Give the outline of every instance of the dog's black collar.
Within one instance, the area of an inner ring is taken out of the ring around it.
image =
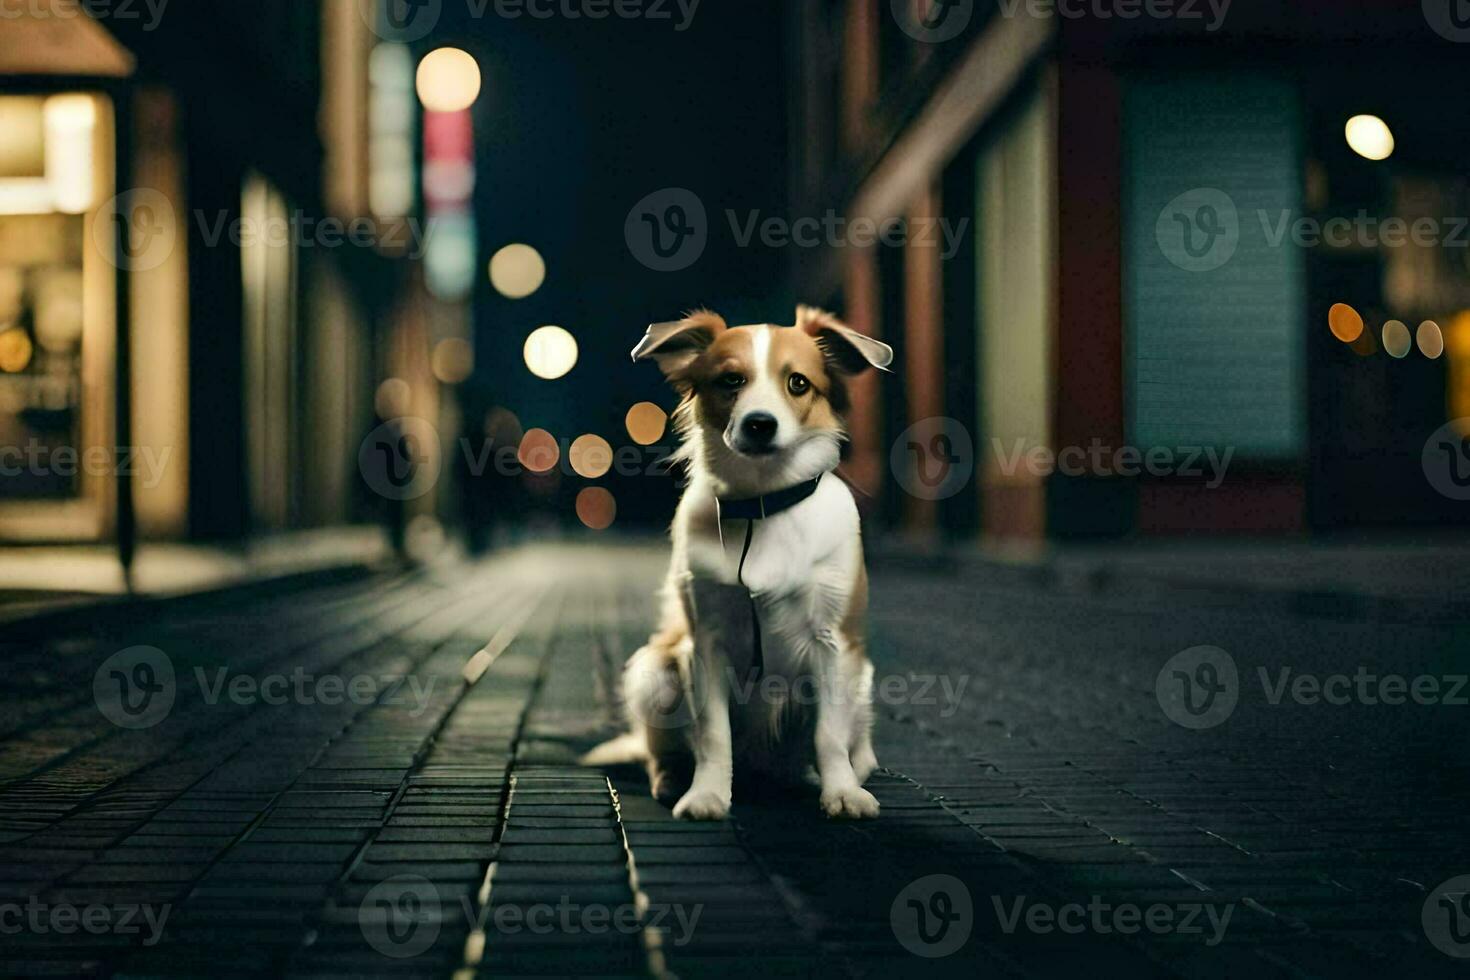
[[[742,498],[717,498],[720,520],[758,520],[774,516],[796,505],[814,494],[821,480],[821,475],[813,479],[779,491],[754,497]]]

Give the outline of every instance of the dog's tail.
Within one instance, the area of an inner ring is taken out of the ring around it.
[[[618,736],[592,749],[579,759],[579,764],[588,767],[603,767],[638,763],[647,760],[648,750],[646,740],[642,733],[630,732]]]

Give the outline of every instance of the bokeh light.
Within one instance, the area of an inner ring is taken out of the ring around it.
[[[519,446],[524,434],[522,425],[518,417],[507,408],[496,406],[487,412],[484,421],[483,429],[485,437],[495,446]]]
[[[435,345],[431,358],[431,365],[434,376],[441,382],[447,384],[460,384],[472,374],[474,363],[472,346],[466,340],[459,338],[446,338]]]
[[[92,96],[81,94],[51,96],[44,104],[44,117],[46,132],[46,174],[57,210],[71,214],[82,214],[92,207],[95,194],[95,182],[92,169],[93,147],[93,133],[97,120],[96,106]]]
[[[28,335],[20,329],[12,329],[0,334],[0,372],[17,373],[23,371],[29,366],[33,352],[33,345]]]
[[[1364,158],[1376,161],[1385,159],[1392,154],[1395,146],[1394,138],[1387,124],[1379,117],[1367,113],[1350,117],[1345,126],[1345,137],[1351,149]]]
[[[416,75],[416,88],[420,101],[427,110],[439,112],[456,112],[469,108],[477,98],[481,87],[481,75],[479,67],[473,56],[460,48],[442,47],[430,52],[420,61]]]
[[[1331,306],[1328,316],[1329,326],[1334,336],[1340,341],[1350,344],[1357,340],[1364,330],[1364,324],[1361,315],[1350,305],[1343,303],[1336,303]]]
[[[576,499],[576,512],[578,517],[585,526],[593,530],[604,530],[611,526],[616,516],[616,501],[610,491],[600,487],[588,487],[580,491]]]
[[[568,451],[569,461],[574,472],[587,479],[596,479],[604,475],[611,469],[613,454],[612,448],[608,441],[594,434],[584,434],[573,441]]]
[[[510,299],[520,299],[530,296],[538,290],[545,280],[546,268],[543,258],[535,248],[521,243],[506,245],[495,253],[489,264],[489,276],[493,286],[500,293]]]
[[[407,382],[398,378],[388,378],[380,384],[375,393],[374,404],[375,411],[378,417],[385,420],[404,416],[409,410],[412,392]]]
[[[554,380],[562,377],[572,370],[578,359],[578,345],[571,333],[559,326],[548,326],[539,327],[529,335],[524,346],[524,360],[530,371],[538,377],[548,380]]]
[[[1382,330],[1382,342],[1384,350],[1394,358],[1404,358],[1408,353],[1412,344],[1410,333],[1406,325],[1401,321],[1393,319],[1386,322]]]
[[[526,432],[521,440],[518,452],[518,458],[522,465],[534,473],[545,473],[555,468],[560,459],[560,449],[553,435],[545,429],[533,428]]]
[[[651,445],[663,437],[666,430],[668,417],[662,408],[650,402],[640,402],[631,407],[625,416],[625,424],[630,438],[639,445]]]
[[[1438,324],[1432,320],[1425,320],[1418,327],[1416,333],[1416,343],[1420,351],[1427,359],[1438,359],[1444,353],[1444,340],[1442,332]]]

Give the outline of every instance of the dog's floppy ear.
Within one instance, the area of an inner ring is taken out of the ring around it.
[[[677,379],[714,341],[726,328],[726,323],[720,316],[707,310],[691,312],[682,320],[649,325],[644,337],[632,352],[632,359],[636,361],[653,358],[667,378]]]
[[[851,329],[830,313],[813,307],[798,306],[796,326],[816,338],[832,368],[844,374],[859,374],[870,366],[887,371],[894,358],[893,350],[888,345]]]

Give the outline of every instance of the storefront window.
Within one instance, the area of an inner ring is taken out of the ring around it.
[[[81,447],[99,444],[96,433],[105,420],[105,394],[91,360],[106,351],[99,338],[110,334],[112,276],[90,232],[111,165],[102,144],[109,131],[110,108],[104,99],[79,92],[44,95],[0,95],[0,455],[0,520],[9,504],[84,504],[101,493],[100,478],[91,475]],[[85,523],[96,527],[95,507]]]

